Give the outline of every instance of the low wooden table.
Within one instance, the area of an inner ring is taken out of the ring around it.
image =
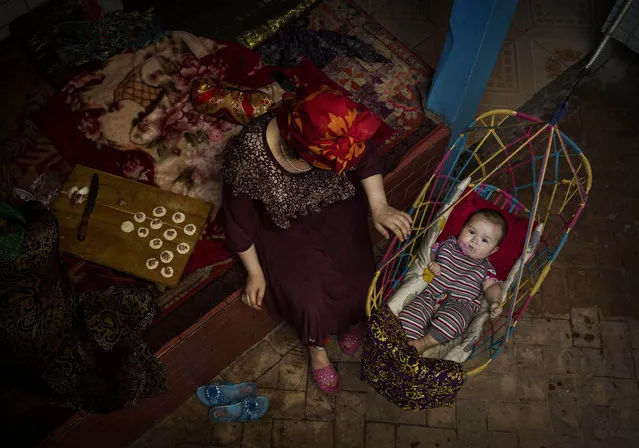
[[[171,287],[177,286],[212,205],[195,199],[163,190],[83,166],[77,164],[53,207],[53,212],[58,219],[60,232],[60,250],[85,260]],[[86,239],[82,241],[77,240],[77,232],[86,202],[73,206],[67,193],[73,187],[89,187],[93,173],[99,174],[100,186],[94,210],[90,217]],[[166,214],[158,218],[162,225],[160,229],[151,229],[150,221],[156,218],[152,211],[159,206],[166,207]],[[173,260],[167,264],[160,261],[160,254],[166,250],[173,252]],[[177,237],[170,242],[163,236],[166,229],[175,229]],[[186,254],[178,254],[177,245],[182,242],[188,244],[190,248]],[[166,279],[161,273],[161,269],[166,266],[173,267],[173,275]],[[186,216],[182,223],[173,222],[172,216],[176,212],[181,212]],[[154,250],[149,243],[154,237],[162,240],[162,247]],[[196,225],[196,232],[189,236],[183,231],[187,224]],[[122,224],[128,221],[134,225],[134,230],[127,233],[122,230]],[[155,257],[159,262],[155,269],[147,269],[147,261]],[[133,218],[137,212],[145,213],[146,219],[140,223]],[[147,228],[149,232],[146,237],[138,236],[139,227]]]

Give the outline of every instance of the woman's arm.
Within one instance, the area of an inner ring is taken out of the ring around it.
[[[261,310],[266,288],[266,283],[262,268],[260,264],[254,244],[252,244],[248,250],[238,253],[238,255],[244,266],[248,274],[246,283],[241,300],[247,305],[256,309]]]
[[[392,231],[399,239],[403,241],[409,236],[412,223],[412,219],[407,213],[399,211],[389,205],[385,193],[383,183],[383,178],[381,174],[377,174],[360,180],[367,196],[375,227],[384,237],[388,239],[390,235],[388,231]]]
[[[223,211],[226,239],[229,249],[237,253],[248,274],[245,287],[242,296],[243,303],[255,309],[261,309],[262,303],[266,288],[265,278],[259,261],[254,243],[259,227],[259,217],[255,207],[254,201],[245,194],[233,195],[233,187],[225,183],[223,187]]]
[[[381,207],[388,205],[387,200],[384,189],[383,182],[383,178],[381,174],[377,174],[364,179],[363,178],[361,182],[366,193],[371,210],[375,207]]]
[[[253,243],[246,251],[238,253],[238,255],[244,266],[246,270],[249,275],[264,275],[258,258],[256,249]]]

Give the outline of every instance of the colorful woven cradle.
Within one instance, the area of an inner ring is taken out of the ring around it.
[[[463,365],[466,375],[473,375],[483,370],[499,353],[546,277],[586,204],[592,180],[589,162],[576,144],[560,131],[556,123],[543,122],[525,114],[508,110],[495,110],[481,115],[458,137],[419,194],[410,211],[414,221],[410,239],[403,243],[396,239],[392,241],[380,265],[370,289],[367,304],[367,315],[374,313],[371,323],[379,323],[381,314],[385,319],[394,318],[386,309],[381,313],[375,313],[398,290],[418,256],[425,239],[432,236],[431,228],[441,228],[449,212],[472,191],[505,211],[530,219],[524,247],[531,248],[520,257],[528,261],[515,264],[509,277],[504,313],[498,319],[484,319],[477,336],[466,349],[468,360]],[[422,409],[432,405],[401,398],[404,402],[397,404],[405,408]],[[362,369],[363,376],[370,382],[373,374]],[[466,189],[464,183],[470,178],[470,188]],[[545,226],[534,226],[537,221]],[[363,365],[370,361],[363,358]]]

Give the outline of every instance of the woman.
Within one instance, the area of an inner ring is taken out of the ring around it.
[[[339,333],[339,345],[345,353],[354,354],[364,340],[361,325],[367,292],[375,270],[374,260],[368,227],[368,205],[372,213],[375,227],[388,239],[390,230],[402,240],[408,236],[412,219],[408,215],[389,206],[384,193],[378,149],[367,143],[380,125],[380,119],[367,111],[363,111],[341,92],[323,86],[315,92],[300,92],[293,98],[285,98],[277,113],[265,114],[246,127],[226,148],[224,175],[224,215],[228,244],[238,254],[248,273],[242,299],[246,305],[261,310],[263,302],[296,329],[302,341],[308,345],[313,375],[320,389],[327,393],[334,393],[340,390],[340,380],[323,347],[329,334]]]

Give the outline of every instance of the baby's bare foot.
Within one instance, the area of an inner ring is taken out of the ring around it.
[[[415,347],[419,354],[421,354],[425,349],[424,339],[417,339],[416,340],[412,340],[408,342],[408,345],[411,346]]]

